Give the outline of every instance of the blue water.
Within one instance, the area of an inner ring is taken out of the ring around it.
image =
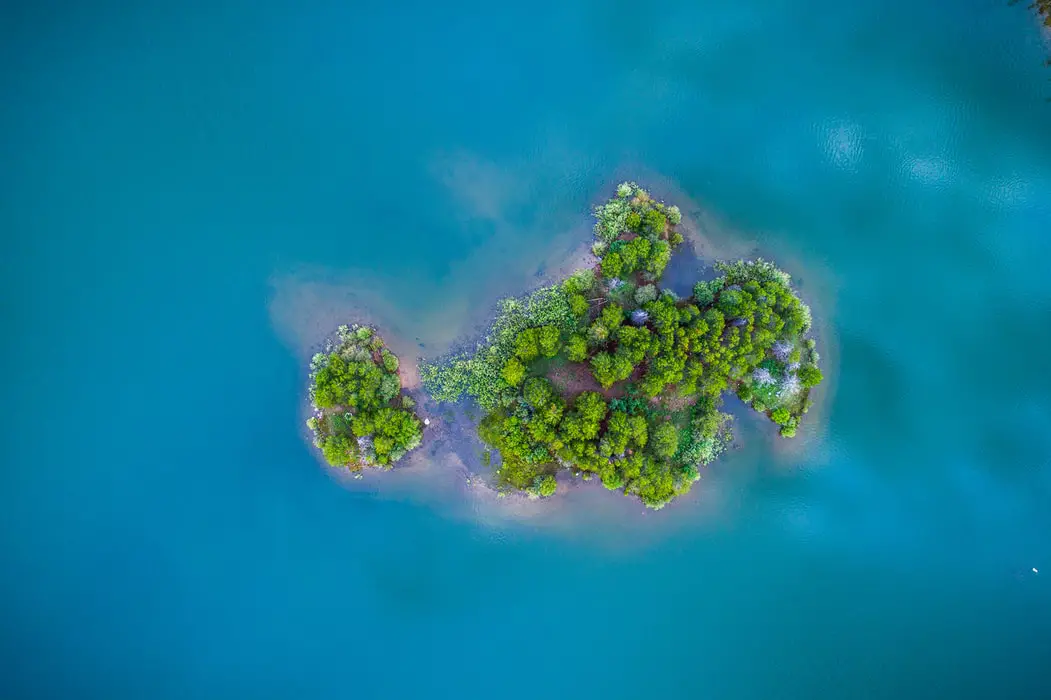
[[[0,407],[0,698],[419,698],[424,697],[1035,698],[1051,693],[1051,279],[1051,70],[1041,65],[1050,48],[1025,9],[998,0],[817,2],[505,3],[10,2],[0,13],[0,290],[5,378]],[[545,514],[492,516],[435,463],[415,486],[396,474],[344,486],[320,467],[301,434],[304,359],[310,345],[350,315],[368,316],[428,356],[470,331],[498,294],[525,290],[587,238],[587,209],[626,176],[678,199],[715,249],[764,251],[795,271],[819,318],[830,380],[802,447],[785,452],[755,420],[738,423],[741,447],[710,471],[694,496],[654,517],[597,493],[582,516],[566,498]]]

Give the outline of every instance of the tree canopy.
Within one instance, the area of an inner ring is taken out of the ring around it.
[[[657,201],[635,183],[623,183],[610,201],[596,208],[596,268],[575,273],[561,284],[544,288],[523,299],[506,300],[486,339],[476,350],[420,367],[425,386],[438,401],[451,401],[467,394],[487,412],[479,428],[480,438],[499,452],[498,481],[506,488],[521,490],[539,498],[557,491],[556,473],[566,469],[585,478],[599,478],[605,487],[636,497],[656,509],[689,490],[702,468],[718,456],[730,441],[729,416],[719,411],[724,392],[733,391],[756,410],[766,414],[785,438],[795,435],[801,417],[808,411],[810,390],[823,380],[813,339],[809,339],[811,312],[792,288],[790,276],[765,260],[718,263],[716,279],[697,283],[692,296],[682,300],[659,285],[673,250],[685,240],[676,228],[682,219],[679,209]],[[554,379],[565,368],[575,368],[575,376],[593,379],[592,387],[560,386]],[[351,385],[348,395],[362,392]]]
[[[312,359],[309,392],[315,410],[307,425],[314,433],[315,443],[330,465],[356,470],[369,466],[388,468],[421,443],[422,424],[414,412],[412,398],[400,394],[399,360],[384,344],[381,338],[369,327],[355,325],[339,327],[336,341]]]

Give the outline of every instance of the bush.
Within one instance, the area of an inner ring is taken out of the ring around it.
[[[569,360],[575,362],[583,362],[587,357],[587,343],[585,337],[579,334],[574,334],[566,341],[566,353]]]
[[[557,490],[557,482],[554,476],[548,474],[538,478],[538,480],[535,488],[538,495],[543,498],[549,497],[555,494]]]
[[[557,354],[561,347],[560,333],[557,327],[549,325],[536,329],[536,336],[540,354],[548,358],[554,357]]]
[[[714,294],[710,286],[705,282],[698,282],[694,287],[694,298],[699,307],[705,307],[711,304],[714,300]]]
[[[658,295],[656,287],[652,284],[647,284],[637,289],[634,296],[635,302],[640,306],[657,299]]]
[[[655,509],[687,491],[699,475],[698,468],[714,459],[731,442],[727,415],[717,410],[722,392],[730,389],[778,423],[784,436],[794,435],[806,401],[802,378],[820,382],[816,356],[805,334],[810,325],[809,311],[790,286],[790,277],[765,260],[717,264],[720,278],[696,284],[692,299],[681,300],[658,285],[674,246],[684,241],[680,233],[667,229],[682,220],[678,210],[656,202],[634,183],[624,183],[613,200],[597,208],[595,252],[602,258],[600,284],[593,273],[576,273],[559,286],[537,292],[525,300],[506,300],[485,341],[473,352],[420,368],[426,387],[439,402],[467,393],[487,411],[478,432],[489,448],[500,451],[498,484],[540,496],[554,493],[556,471],[566,466],[586,480],[598,476],[606,488],[621,489]],[[639,372],[637,384],[628,383],[608,405],[601,393],[586,390],[575,397],[561,394],[547,378],[529,375],[556,363],[529,364],[539,358],[556,356],[564,341],[564,356],[572,363],[587,362],[596,382],[607,391]],[[377,433],[373,444],[362,438],[358,455],[375,454],[375,460],[399,453],[392,436]],[[325,416],[330,435],[350,432],[338,416]],[[326,355],[311,364],[319,372],[332,363]],[[368,358],[343,356],[344,364]],[[638,277],[653,282],[636,289]],[[627,326],[625,308],[633,309]]]
[[[384,348],[381,352],[382,361],[385,369],[390,373],[397,372],[399,368],[399,362],[397,356],[388,350]]]
[[[643,227],[652,234],[659,234],[663,233],[667,224],[667,218],[664,213],[656,209],[649,209],[643,216]]]
[[[662,422],[653,429],[650,441],[651,448],[655,455],[662,458],[668,458],[675,454],[678,448],[678,431],[672,423],[668,422]]]
[[[799,368],[798,375],[800,381],[804,387],[809,388],[816,386],[823,380],[823,375],[819,368],[812,364],[806,364]]]
[[[337,332],[338,343],[326,357],[315,356],[311,363],[311,384],[309,392],[318,415],[312,417],[308,424],[324,457],[330,464],[358,469],[364,466],[389,466],[418,445],[422,438],[422,425],[411,409],[415,403],[407,396],[400,396],[401,385],[397,372],[399,365],[398,358],[384,346],[381,338],[370,328],[341,326]],[[391,405],[400,397],[400,408]],[[374,356],[374,351],[379,351],[379,363]]]
[[[526,372],[525,366],[517,358],[512,357],[505,364],[500,374],[509,386],[515,387],[519,385],[524,379]]]
[[[624,267],[621,255],[617,252],[608,252],[602,260],[601,265],[602,273],[605,278],[617,278],[621,276]]]

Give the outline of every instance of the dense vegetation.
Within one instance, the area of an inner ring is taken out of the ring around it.
[[[782,436],[792,437],[809,405],[809,390],[822,380],[813,341],[806,338],[811,324],[810,312],[791,288],[789,275],[763,260],[717,265],[718,279],[697,283],[692,297],[683,300],[658,285],[675,247],[682,243],[679,209],[656,201],[634,183],[624,183],[610,201],[596,209],[596,268],[576,272],[561,284],[539,290],[524,299],[505,300],[489,334],[475,351],[420,367],[425,385],[437,401],[453,401],[466,394],[488,412],[478,429],[482,440],[500,452],[499,484],[541,496],[552,495],[557,489],[555,474],[564,467],[658,508],[687,490],[729,441],[728,416],[719,411],[722,393],[731,390],[778,425]]]
[[[315,413],[307,422],[315,437],[315,444],[330,464],[355,471],[367,466],[389,468],[410,450],[419,445],[422,437],[422,425],[413,411],[414,403],[408,395],[401,394],[398,358],[384,346],[382,339],[371,328],[355,325],[338,328],[337,342],[312,358],[310,396]]]

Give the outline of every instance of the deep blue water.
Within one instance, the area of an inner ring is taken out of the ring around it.
[[[981,698],[1046,697],[1051,679],[1051,281],[1051,70],[1040,65],[1050,49],[1026,11],[1000,1],[708,2],[353,3],[211,2],[8,3],[0,13],[0,275],[5,379],[0,406],[0,698],[411,698],[432,697]],[[568,515],[569,501],[528,517],[489,515],[434,464],[422,487],[394,474],[344,486],[319,467],[300,430],[305,352],[337,323],[365,314],[430,354],[467,333],[500,293],[521,292],[589,236],[587,210],[625,176],[677,197],[719,250],[760,249],[797,273],[820,321],[830,380],[809,436],[797,451],[781,450],[755,421],[739,423],[742,447],[710,470],[696,496],[653,517],[598,497],[584,503],[603,512]]]

